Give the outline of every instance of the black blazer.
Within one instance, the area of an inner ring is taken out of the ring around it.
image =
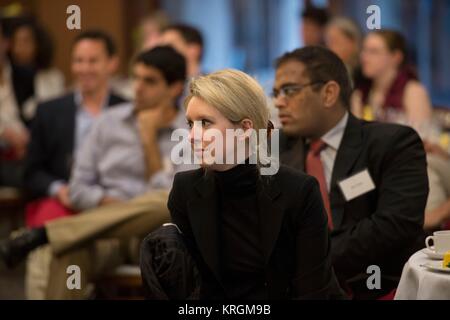
[[[60,180],[66,181],[69,179],[73,160],[75,126],[77,107],[74,100],[74,94],[71,93],[38,105],[36,115],[32,123],[31,134],[31,140],[28,147],[25,163],[24,183],[26,188],[32,197],[41,197],[46,196],[50,185],[53,181]],[[111,94],[109,98],[108,106],[116,105],[127,101],[117,95]]]
[[[412,254],[423,246],[423,230],[424,210],[428,193],[427,165],[423,144],[417,133],[409,127],[391,124],[361,121],[350,115],[334,164],[329,195],[333,219],[334,229],[331,234],[333,266],[339,279],[345,281],[362,274],[367,278],[367,266],[378,265],[381,269],[382,276],[398,278],[406,261]],[[337,182],[363,170],[367,168],[377,189],[346,202]],[[280,144],[281,162],[304,172],[305,157],[307,152],[303,138],[282,138]]]
[[[313,178],[291,169],[281,166],[277,174],[270,176],[262,176],[257,186],[257,195],[260,218],[260,232],[262,236],[262,251],[265,256],[265,270],[266,277],[264,285],[267,289],[269,299],[286,299],[290,298],[309,299],[318,299],[341,298],[342,296],[331,266],[329,238],[326,217],[317,181]],[[173,222],[178,225],[183,233],[191,253],[198,265],[202,280],[200,296],[207,299],[221,299],[226,298],[222,283],[222,276],[219,270],[221,261],[217,203],[218,202],[214,174],[205,174],[203,168],[176,174],[168,202],[168,206]]]

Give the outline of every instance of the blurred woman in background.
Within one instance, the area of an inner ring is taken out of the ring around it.
[[[352,111],[356,115],[367,120],[375,120],[404,123],[414,127],[419,133],[423,132],[430,123],[432,114],[431,102],[425,87],[419,82],[415,72],[407,62],[407,52],[404,38],[400,33],[390,30],[378,30],[369,33],[364,39],[361,55],[361,65],[363,74],[369,80],[356,84],[356,89],[352,101]]]
[[[50,39],[46,32],[30,18],[20,17],[1,21],[0,52],[0,68],[2,81],[0,81],[0,131],[3,131],[0,141],[0,185],[20,188],[22,184],[23,159],[25,155],[29,137],[28,129],[38,103],[44,100],[49,99],[63,93],[64,89],[64,80],[61,72],[51,68],[53,49]]]
[[[444,226],[450,219],[450,158],[450,154],[439,145],[440,134],[440,127],[432,121],[432,105],[425,87],[419,82],[415,72],[407,62],[406,44],[402,35],[397,32],[389,30],[378,30],[368,34],[364,40],[361,56],[362,72],[369,79],[358,84],[352,99],[352,111],[358,116],[368,120],[376,120],[394,122],[410,125],[417,130],[423,140],[427,158],[427,168],[429,180],[429,193],[425,213],[424,227],[428,232],[442,228],[449,228]]]
[[[16,99],[22,120],[27,124],[33,118],[37,104],[42,101],[58,96],[64,92],[64,78],[61,72],[51,66],[53,57],[53,45],[50,37],[44,29],[35,22],[31,20],[23,20],[15,26],[10,37],[9,58],[12,68],[13,81],[15,90]]]

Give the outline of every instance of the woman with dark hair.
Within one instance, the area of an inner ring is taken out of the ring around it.
[[[9,58],[12,69],[12,79],[14,86],[16,99],[22,120],[27,123],[33,118],[36,106],[38,102],[52,98],[64,92],[64,79],[62,73],[51,66],[53,57],[53,44],[49,34],[38,24],[32,20],[24,20],[17,23],[14,27],[10,36]]]
[[[361,65],[363,74],[369,80],[356,84],[356,90],[352,100],[352,109],[354,114],[367,120],[376,120],[392,122],[401,122],[412,126],[420,132],[428,126],[431,119],[432,111],[430,99],[425,88],[418,80],[416,73],[408,63],[405,39],[400,33],[392,30],[378,30],[369,33],[364,40],[361,55]]]

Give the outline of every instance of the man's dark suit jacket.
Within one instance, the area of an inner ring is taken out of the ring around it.
[[[281,165],[277,174],[270,176],[262,176],[257,186],[257,196],[260,220],[261,248],[265,258],[265,278],[261,287],[266,288],[264,292],[269,299],[338,299],[343,297],[331,266],[329,237],[326,217],[317,181],[313,178]],[[201,276],[200,299],[219,299],[228,298],[222,283],[220,239],[220,220],[218,210],[218,196],[213,173],[199,169],[191,171],[181,172],[176,174],[168,202],[172,220],[181,230],[186,240],[187,245],[198,266]]]
[[[25,165],[24,184],[32,197],[43,197],[48,195],[48,189],[52,182],[59,180],[69,181],[74,151],[77,106],[74,99],[74,94],[71,93],[38,105],[36,115],[32,123],[31,136],[31,140],[28,147]],[[125,102],[123,98],[113,94],[110,94],[107,106],[113,106]]]
[[[375,265],[380,266],[382,279],[386,279],[385,288],[389,280],[398,279],[404,264],[411,255],[423,246],[423,229],[424,211],[428,193],[428,183],[426,157],[422,141],[414,130],[408,127],[399,125],[362,121],[350,115],[334,164],[329,195],[334,227],[331,234],[333,266],[341,284],[364,274],[364,286],[368,266]],[[280,144],[281,162],[304,172],[307,149],[304,139],[282,137]],[[346,201],[339,187],[338,182],[364,170],[368,169],[376,189],[359,196],[352,200]]]

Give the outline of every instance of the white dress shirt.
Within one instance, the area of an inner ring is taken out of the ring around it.
[[[339,149],[348,120],[348,111],[345,114],[335,127],[334,127],[321,137],[321,140],[327,145],[321,150],[320,156],[324,170],[324,173],[327,185],[328,192],[330,191],[330,187],[333,168],[338,149]]]

